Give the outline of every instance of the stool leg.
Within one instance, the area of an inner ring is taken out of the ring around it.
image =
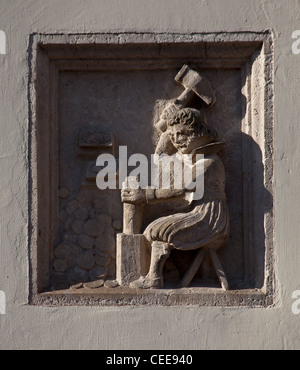
[[[215,270],[222,287],[223,290],[229,290],[229,287],[228,282],[226,278],[226,276],[222,267],[219,259],[216,253],[213,249],[209,249],[209,253]]]
[[[190,284],[194,277],[200,266],[203,261],[206,251],[203,249],[201,249],[198,253],[194,260],[192,264],[185,274],[180,283],[180,287],[186,287]]]

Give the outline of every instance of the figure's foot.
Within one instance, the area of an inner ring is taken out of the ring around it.
[[[147,276],[145,277],[141,276],[140,278],[130,283],[129,287],[133,289],[160,289],[161,285],[160,279],[158,278],[156,278],[154,279]]]

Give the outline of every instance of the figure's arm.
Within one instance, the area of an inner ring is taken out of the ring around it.
[[[169,200],[179,198],[187,200],[190,202],[193,199],[197,200],[202,198],[204,194],[204,176],[210,176],[211,171],[214,173],[216,170],[217,162],[215,158],[210,156],[207,158],[205,158],[204,163],[201,159],[198,164],[200,170],[193,171],[193,175],[191,179],[191,183],[185,184],[185,188],[181,189],[152,189],[150,188],[146,189],[146,202],[151,204],[160,202],[169,201]],[[193,195],[190,193],[194,193]]]
[[[186,189],[155,189],[147,188],[146,191],[146,201],[151,204],[165,201],[169,201],[170,199],[179,198],[184,198],[186,191]]]
[[[201,184],[197,186],[198,182],[196,177],[192,175],[192,183],[182,189],[154,189],[150,188],[144,189],[136,189],[124,188],[121,193],[122,202],[135,204],[145,202],[152,204],[167,201],[178,198],[183,199],[190,200],[190,193],[194,193],[202,189]],[[214,169],[216,162],[214,158],[206,158],[204,165],[204,176],[209,176],[209,172]],[[203,172],[199,171],[199,176],[203,177]],[[194,185],[193,187],[190,185]]]

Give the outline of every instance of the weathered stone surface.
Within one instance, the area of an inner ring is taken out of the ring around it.
[[[84,224],[82,221],[77,220],[73,222],[71,227],[73,232],[76,234],[81,234],[82,230],[83,230]]]
[[[96,265],[89,271],[89,277],[92,281],[94,280],[105,279],[107,275],[107,269],[105,267],[101,267]]]
[[[115,288],[119,285],[117,281],[115,280],[107,280],[106,282],[105,280],[104,287],[107,288]]]
[[[78,220],[85,221],[87,220],[89,214],[87,209],[85,208],[77,208],[75,212],[74,213],[75,216]]]
[[[96,289],[101,288],[104,284],[104,280],[102,279],[98,280],[97,280],[87,283],[84,284],[84,287],[90,289]]]
[[[95,239],[86,235],[80,235],[79,238],[79,246],[84,249],[86,249],[88,250],[93,248],[95,241]]]
[[[73,290],[77,290],[80,289],[84,287],[83,283],[79,283],[77,284],[71,285],[71,287],[69,287]]]
[[[149,262],[149,255],[147,251],[146,243],[144,235],[139,235],[137,234],[133,235],[121,234],[117,234],[117,258],[116,265],[117,269],[116,274],[116,279],[120,285],[129,285],[129,283],[136,279],[140,276],[148,272]]]
[[[56,259],[54,262],[53,266],[56,272],[66,272],[68,268],[68,261],[64,259]]]
[[[92,266],[93,268],[95,262],[95,258],[92,252],[88,251],[87,252],[80,254],[77,259],[77,265],[83,269],[88,270],[92,269]]]
[[[104,252],[99,252],[101,253],[96,253],[95,258],[95,262],[97,265],[104,266],[108,266],[111,260],[111,258],[109,254]]]
[[[71,215],[74,215],[74,212],[79,208],[79,204],[78,201],[74,200],[70,202],[69,202],[66,208],[67,213]]]
[[[56,257],[59,258],[69,258],[72,254],[72,249],[73,245],[69,243],[61,243],[55,248],[55,252],[54,252]]]
[[[114,229],[119,231],[120,230],[122,229],[122,220],[119,220],[117,219],[113,221],[112,225]]]
[[[67,198],[69,195],[69,190],[65,188],[61,188],[59,191],[59,197],[63,199]]]
[[[69,282],[65,273],[62,273],[54,272],[52,278],[52,282],[54,290],[65,289],[69,286]]]
[[[115,248],[115,239],[113,235],[109,233],[105,232],[104,233],[104,234],[97,238],[95,243],[95,247],[96,253],[107,252],[107,253],[112,252]]]
[[[86,222],[84,226],[84,230],[88,236],[96,237],[102,234],[103,230],[103,227],[100,222],[96,219],[91,219]]]
[[[74,267],[74,268],[68,271],[67,274],[68,280],[71,285],[76,284],[88,281],[88,272],[78,267]]]

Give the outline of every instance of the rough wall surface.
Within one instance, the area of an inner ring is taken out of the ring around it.
[[[13,0],[0,0],[0,29],[6,33],[6,55],[0,55],[1,98],[0,103],[0,156],[1,175],[0,179],[1,233],[0,256],[0,289],[6,293],[6,314],[0,316],[0,349],[300,349],[299,317],[292,312],[292,293],[300,288],[299,252],[298,248],[299,234],[298,174],[299,170],[298,126],[299,106],[297,99],[300,72],[299,55],[292,54],[292,33],[299,28],[300,6],[298,0],[227,0],[186,0],[183,7],[180,0],[85,0]],[[29,143],[28,120],[28,51],[30,35],[36,33],[58,34],[69,33],[145,32],[158,33],[200,33],[262,31],[271,29],[274,40],[274,213],[275,222],[274,233],[276,295],[274,305],[268,308],[182,307],[41,307],[28,305],[29,286],[30,278],[28,244],[30,233],[28,226],[28,209],[29,205],[28,186],[29,170],[28,161]]]

